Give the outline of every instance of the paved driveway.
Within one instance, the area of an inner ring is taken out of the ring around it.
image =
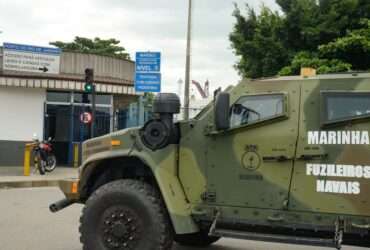
[[[30,189],[18,189],[0,190],[0,250],[81,250],[82,248],[79,242],[78,223],[79,217],[81,210],[81,206],[75,205],[64,210],[56,214],[51,214],[48,209],[48,205],[52,202],[62,198],[62,193],[56,188],[32,188]],[[211,250],[323,250],[327,248],[308,247],[291,245],[264,243],[260,242],[234,240],[224,239],[214,246],[209,248]],[[175,245],[173,250],[190,250],[190,248],[186,248]],[[366,248],[344,247],[344,250],[358,250]]]

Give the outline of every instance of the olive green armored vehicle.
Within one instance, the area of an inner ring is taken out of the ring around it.
[[[83,160],[78,181],[64,181],[59,184],[67,198],[51,205],[50,209],[55,212],[74,203],[84,203],[84,207],[80,225],[81,239],[85,250],[131,249],[136,250],[170,250],[174,241],[181,245],[206,247],[223,237],[318,246],[327,246],[340,249],[342,244],[357,245],[367,245],[370,238],[370,74],[345,74],[307,77],[292,77],[244,81],[236,86],[215,93],[214,100],[192,120],[174,122],[174,114],[179,113],[180,105],[179,98],[174,94],[160,94],[156,96],[153,107],[155,118],[139,128],[127,129],[87,141],[83,145]]]

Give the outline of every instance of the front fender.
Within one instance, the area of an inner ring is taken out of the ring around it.
[[[199,228],[192,218],[191,215],[191,207],[187,200],[178,176],[177,169],[177,145],[170,145],[163,149],[153,152],[144,150],[120,149],[97,153],[88,158],[81,167],[81,174],[80,187],[82,188],[86,185],[89,178],[99,164],[98,163],[103,160],[125,157],[134,157],[140,160],[151,169],[159,187],[166,206],[176,233],[179,234],[185,234],[198,232]]]

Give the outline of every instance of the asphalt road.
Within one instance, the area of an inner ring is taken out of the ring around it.
[[[62,193],[56,188],[34,188],[32,189],[22,189],[0,190],[0,250],[81,250],[82,248],[79,241],[78,222],[81,210],[81,206],[75,205],[64,210],[56,214],[51,214],[48,209],[49,204],[63,197]],[[214,246],[207,249],[211,250],[324,250],[329,248],[322,248],[258,242],[223,239]],[[186,248],[175,245],[173,250],[195,250],[195,248]],[[343,250],[360,250],[367,248],[348,247],[344,247]]]

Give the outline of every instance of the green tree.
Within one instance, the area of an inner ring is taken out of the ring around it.
[[[110,56],[121,59],[130,59],[129,55],[124,47],[120,46],[120,41],[115,39],[102,39],[97,37],[93,39],[86,38],[84,37],[80,37],[76,36],[73,42],[64,42],[60,41],[50,42],[50,44],[56,46],[64,51],[75,52],[87,53],[101,55],[106,56]]]
[[[299,74],[301,67],[311,67],[317,69],[317,73],[320,74],[343,72],[351,70],[352,66],[351,64],[345,62],[338,59],[327,59],[319,58],[316,53],[312,53],[305,51],[296,54],[293,59],[290,65],[285,67],[280,70],[279,74],[284,76],[289,75],[295,75]]]
[[[153,105],[154,100],[155,96],[155,94],[150,92],[146,92],[145,94],[144,92],[144,105],[147,107],[152,107]]]
[[[237,20],[234,30],[230,36],[235,53],[242,58],[236,66],[238,70],[246,76],[253,77],[258,77],[264,75],[273,75],[280,69],[280,65],[284,65],[288,63],[287,58],[287,53],[284,48],[282,40],[283,33],[282,27],[283,23],[281,18],[277,12],[273,12],[266,7],[263,7],[259,16],[257,16],[253,9],[252,9],[247,5],[249,18],[247,19],[242,16],[240,11],[237,7],[234,14]]]
[[[264,5],[259,15],[247,5],[246,13],[242,15],[240,9],[237,5],[234,14],[236,22],[230,36],[231,43],[235,53],[240,59],[236,66],[242,76],[255,78],[275,75],[279,73],[283,75],[298,74],[301,67],[310,66],[317,68],[319,73],[331,73],[352,70],[370,70],[370,62],[368,58],[368,47],[370,40],[369,33],[370,1],[366,0],[276,0],[282,11],[281,13],[273,12]],[[269,34],[261,33],[261,30],[266,30],[265,23],[270,25]]]
[[[346,35],[326,44],[319,46],[317,51],[311,52],[306,51],[297,53],[289,66],[284,67],[279,73],[281,75],[290,75],[299,73],[300,67],[313,67],[317,69],[320,74],[326,73],[345,72],[354,69],[364,71],[370,69],[370,58],[367,56],[370,52],[370,21],[364,19],[362,22],[365,28],[358,29],[351,31]]]
[[[321,58],[338,59],[350,63],[352,67],[358,70],[368,70],[370,65],[370,60],[369,56],[370,52],[370,20],[364,20],[363,22],[365,27],[363,28],[351,31],[343,37],[338,38],[331,42],[327,44],[319,46],[319,53]]]

